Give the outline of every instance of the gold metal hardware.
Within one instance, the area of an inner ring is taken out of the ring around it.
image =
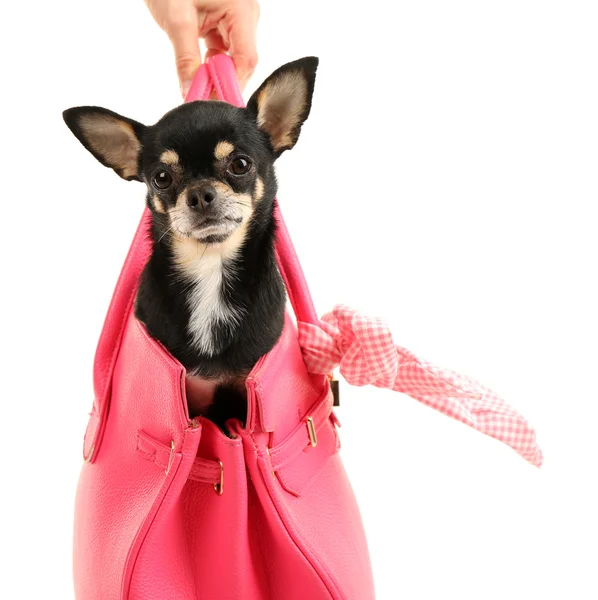
[[[327,377],[328,377],[330,387],[333,397],[333,406],[336,407],[340,406],[339,389],[339,382],[336,378],[333,373],[329,373]]]
[[[266,453],[267,453],[270,464],[271,471],[273,476],[275,476],[275,472],[273,468],[272,463],[270,452],[270,450],[267,446],[266,449]]]
[[[220,482],[213,485],[214,489],[219,496],[223,495],[224,485],[224,469],[222,461],[218,461],[220,468]]]
[[[173,462],[175,446],[175,443],[172,439],[171,444],[171,448],[169,456],[169,458],[166,470],[165,469],[165,473],[167,476],[169,472]]]
[[[307,426],[311,444],[312,447],[316,447],[317,443],[317,436],[313,420],[311,416],[307,416]]]

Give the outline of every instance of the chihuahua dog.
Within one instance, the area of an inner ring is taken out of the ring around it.
[[[135,303],[135,315],[155,338],[186,368],[188,374],[210,382],[215,391],[209,406],[190,406],[190,416],[205,415],[223,428],[228,418],[246,419],[245,378],[260,357],[273,348],[282,331],[286,299],[285,290],[276,262],[274,248],[275,231],[274,208],[277,185],[273,165],[282,152],[295,146],[302,126],[310,111],[318,60],[311,56],[282,66],[266,79],[243,109],[218,101],[198,101],[180,105],[150,127],[100,107],[75,107],[62,113],[67,126],[94,157],[125,179],[144,182],[147,187],[146,202],[152,217],[152,254],[142,274]]]

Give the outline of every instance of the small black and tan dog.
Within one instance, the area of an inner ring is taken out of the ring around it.
[[[218,101],[196,101],[179,106],[149,127],[100,107],[77,107],[64,111],[64,120],[76,137],[99,161],[125,179],[145,182],[147,189],[147,203],[152,215],[153,252],[142,274],[135,307],[136,315],[149,331],[191,374],[215,383],[215,394],[206,414],[222,428],[229,417],[245,419],[246,409],[242,382],[259,358],[274,346],[282,331],[286,297],[274,254],[274,202],[277,186],[273,165],[283,151],[293,148],[310,110],[318,60],[312,56],[284,65],[265,80],[243,109]],[[199,409],[190,407],[191,417]]]

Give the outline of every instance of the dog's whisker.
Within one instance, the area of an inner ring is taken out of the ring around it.
[[[165,232],[159,238],[157,243],[159,244],[164,237],[170,232],[174,229],[174,224],[171,224],[171,226],[167,228]]]
[[[208,248],[208,244],[204,244],[204,249],[202,254],[199,259],[198,264],[202,260]],[[199,240],[196,240],[197,244],[197,252],[199,252],[199,249],[201,246],[202,245]]]
[[[266,233],[267,231],[266,225],[262,223],[261,223],[255,219],[250,219],[249,222],[249,226],[251,227],[255,227],[262,231],[262,232]]]

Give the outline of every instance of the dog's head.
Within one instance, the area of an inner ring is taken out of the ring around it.
[[[276,186],[273,165],[278,156],[296,144],[303,122],[309,115],[318,59],[309,57],[284,65],[265,80],[243,110],[222,102],[201,101],[184,104],[169,112],[153,126],[147,126],[100,107],[76,107],[63,112],[66,124],[86,148],[103,164],[111,168],[124,179],[144,181],[148,190],[147,199],[159,236],[171,233],[173,238],[182,241],[194,239],[206,245],[219,244],[230,238],[237,231],[245,231],[254,214],[271,214]]]

